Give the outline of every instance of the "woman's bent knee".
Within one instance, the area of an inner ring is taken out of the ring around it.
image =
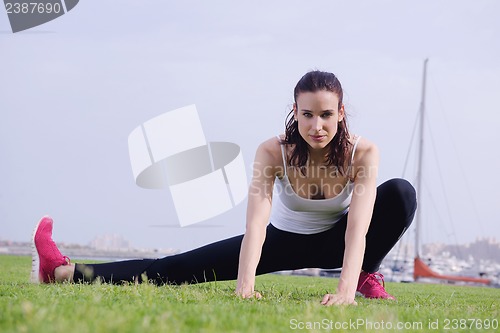
[[[417,207],[416,192],[412,184],[406,180],[401,178],[395,178],[387,181],[379,186],[377,196],[381,195],[384,201],[386,201],[395,209],[401,213],[406,220],[409,220],[408,225],[410,224]]]

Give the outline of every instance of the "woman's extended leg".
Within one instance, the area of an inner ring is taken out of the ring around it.
[[[204,246],[187,252],[158,259],[131,260],[92,265],[76,264],[73,280],[77,282],[82,281],[93,281],[99,278],[102,282],[113,283],[140,281],[145,277],[150,281],[158,285],[168,284],[197,283],[218,280],[229,280],[236,279],[237,274],[239,254],[242,236],[240,235]]]
[[[32,282],[41,282],[48,283],[52,282],[69,281],[79,282],[99,280],[110,283],[114,283],[142,281],[142,276],[146,275],[148,279],[157,284],[170,283],[174,284],[202,282],[206,281],[236,279],[240,247],[242,236],[238,236],[218,242],[184,253],[159,259],[132,260],[97,264],[70,264],[68,258],[63,256],[52,239],[53,220],[46,215],[37,224],[33,236]]]

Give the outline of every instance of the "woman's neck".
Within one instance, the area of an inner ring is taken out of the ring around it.
[[[327,148],[322,148],[324,149],[309,149],[309,157],[308,164],[317,166],[324,165],[326,162],[328,153]]]

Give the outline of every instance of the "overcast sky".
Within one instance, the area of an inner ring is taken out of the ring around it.
[[[262,141],[283,131],[284,119],[293,101],[292,91],[299,78],[308,70],[319,69],[336,73],[344,86],[351,131],[377,143],[381,152],[380,182],[401,176],[420,100],[423,60],[429,56],[429,70],[423,200],[423,242],[469,242],[478,237],[500,237],[499,205],[500,159],[498,152],[500,116],[499,99],[500,85],[500,1],[255,1],[246,3],[231,1],[81,1],[71,12],[51,22],[13,35],[5,11],[0,9],[0,161],[0,240],[29,241],[34,224],[46,213],[55,219],[55,241],[85,244],[101,234],[120,234],[137,247],[188,249],[244,232],[246,201],[230,211],[192,227],[180,228],[169,190],[145,190],[135,185],[129,161],[127,135],[142,122],[173,109],[196,103],[207,141],[228,141],[241,145],[248,176],[256,147]],[[415,182],[415,160],[412,156],[405,177]],[[178,124],[189,132],[189,122]]]

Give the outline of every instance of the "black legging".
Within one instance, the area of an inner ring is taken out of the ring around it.
[[[151,282],[159,285],[164,284],[198,283],[212,281],[232,280],[237,279],[239,255],[243,235],[239,235],[183,253],[159,259],[132,260],[99,264],[76,264],[74,278],[75,282],[100,280],[104,282],[115,283],[141,281],[144,273]],[[345,233],[347,222],[347,214],[329,230],[311,235],[298,234],[279,230],[270,223],[267,227],[267,232],[256,274],[263,274],[283,270],[289,270],[305,268],[325,268],[329,269],[342,267],[345,243]],[[417,206],[415,190],[410,183],[402,179],[392,179],[378,186],[372,219],[366,237],[366,248],[362,268],[366,272],[376,272],[384,258],[411,224]]]

